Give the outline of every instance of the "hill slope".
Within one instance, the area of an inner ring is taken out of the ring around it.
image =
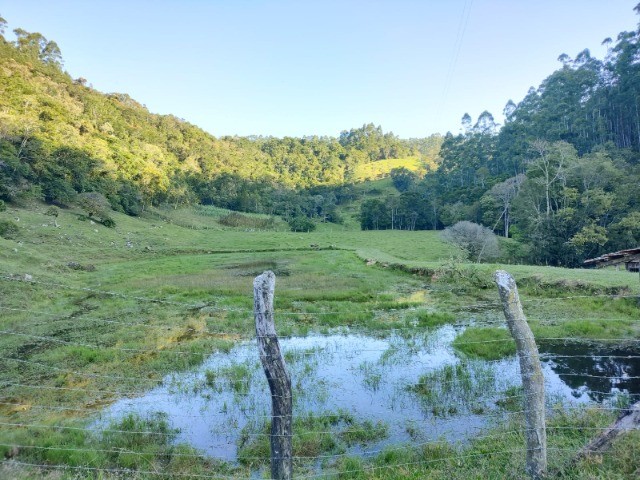
[[[354,170],[360,164],[377,160],[420,155],[426,141],[404,141],[372,124],[342,132],[339,138],[329,137],[279,138],[263,137],[227,137],[217,138],[184,120],[171,115],[156,115],[125,93],[104,94],[91,88],[83,78],[73,79],[61,69],[61,53],[51,54],[51,44],[40,34],[20,31],[17,42],[8,42],[0,36],[0,199],[11,201],[27,196],[59,204],[68,204],[78,192],[97,191],[105,195],[115,209],[134,214],[150,204],[169,203],[175,205],[212,202],[212,197],[224,196],[215,180],[226,174],[225,184],[237,189],[242,182],[260,182],[291,189],[298,189],[321,185],[339,185],[354,179]]]

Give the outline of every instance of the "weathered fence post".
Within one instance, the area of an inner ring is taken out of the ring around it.
[[[544,379],[535,340],[522,309],[515,281],[506,271],[498,270],[495,274],[494,278],[498,288],[509,330],[515,341],[519,360],[524,390],[527,452],[526,457],[526,471],[534,479],[543,478],[547,470],[547,449],[545,415],[545,400]]]
[[[267,271],[254,279],[254,312],[257,340],[261,362],[269,384],[272,400],[272,420],[270,441],[271,445],[271,478],[275,480],[290,480],[292,476],[292,406],[291,381],[280,348],[275,329],[273,306],[275,283],[275,276],[273,272]]]
[[[640,429],[640,402],[637,402],[621,412],[616,421],[593,439],[588,444],[579,451],[574,460],[574,464],[582,458],[600,454],[607,450],[617,438],[633,429]]]

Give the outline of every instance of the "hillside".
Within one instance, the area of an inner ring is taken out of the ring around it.
[[[506,99],[504,126],[497,124],[491,112],[483,111],[475,121],[466,113],[462,118],[462,132],[456,135],[449,133],[444,137],[439,153],[440,161],[437,168],[411,183],[399,194],[362,204],[361,213],[363,229],[442,229],[463,221],[473,222],[519,242],[513,260],[533,264],[578,267],[586,259],[610,252],[637,247],[640,243],[640,201],[637,193],[640,182],[640,63],[640,27],[605,40],[607,55],[601,60],[593,57],[587,49],[572,57],[563,53],[559,58],[563,65],[545,78],[537,88],[533,88],[518,102]]]
[[[150,205],[169,204],[176,206],[198,203],[209,203],[240,210],[267,211],[253,199],[228,201],[239,190],[254,190],[253,196],[265,197],[265,190],[298,190],[316,186],[340,185],[358,179],[354,172],[361,164],[410,156],[433,162],[433,148],[440,144],[426,139],[402,140],[372,124],[342,132],[339,138],[310,136],[302,138],[242,137],[215,137],[183,119],[170,115],[153,114],[125,93],[102,93],[92,88],[85,78],[72,79],[62,68],[62,55],[56,45],[40,34],[16,29],[17,41],[9,42],[0,37],[0,200],[18,201],[22,198],[33,198],[60,205],[68,205],[77,193],[95,191],[105,195],[113,208],[131,214],[137,214]]]
[[[406,158],[381,160],[358,165],[355,169],[354,178],[357,182],[369,181],[388,177],[392,169],[399,168],[405,168],[415,173],[424,175],[428,168],[426,164],[416,157],[408,157]]]
[[[580,450],[640,397],[640,286],[636,273],[615,269],[587,270],[513,262],[574,264],[594,249],[639,240],[640,157],[637,146],[597,143],[582,151],[567,138],[535,139],[553,121],[524,102],[501,131],[487,113],[463,134],[404,140],[371,124],[343,131],[338,137],[272,138],[218,138],[179,118],[154,114],[125,94],[103,94],[63,72],[58,46],[41,35],[18,30],[16,42],[0,41],[0,407],[0,478],[60,480],[94,479],[270,478],[271,450],[271,396],[256,343],[256,319],[265,313],[253,297],[254,278],[270,270],[277,277],[272,311],[291,386],[294,409],[291,435],[294,478],[395,479],[527,478],[529,397],[522,358],[541,359],[544,370],[550,478],[635,478],[640,470],[640,431],[624,432],[610,450],[579,458]],[[501,264],[473,263],[438,230],[462,219],[482,223],[503,234]],[[537,348],[517,356],[493,276],[503,268],[513,275]],[[577,64],[561,71],[569,77],[582,68]],[[536,249],[554,256],[552,261],[536,255]],[[554,247],[571,251],[562,257]]]

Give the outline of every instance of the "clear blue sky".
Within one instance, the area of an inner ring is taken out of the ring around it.
[[[60,44],[66,69],[74,78],[82,76],[102,92],[126,92],[155,113],[172,113],[216,135],[338,135],[340,131],[372,122],[404,138],[459,131],[461,117],[466,111],[475,119],[485,108],[501,123],[503,107],[509,99],[520,102],[530,86],[534,86],[560,66],[556,59],[563,52],[573,57],[586,47],[600,59],[606,52],[600,41],[636,27],[639,18],[632,11],[638,0],[416,0],[371,1],[298,0],[294,1],[208,0],[108,0],[0,0],[0,13],[9,23],[9,31],[17,27],[38,32]]]

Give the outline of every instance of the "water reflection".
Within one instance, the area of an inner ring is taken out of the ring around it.
[[[388,427],[388,435],[365,445],[350,445],[346,451],[354,453],[371,452],[390,444],[442,439],[463,442],[508,414],[497,403],[520,385],[519,366],[515,357],[493,362],[461,360],[450,345],[459,331],[450,325],[431,332],[408,336],[393,335],[387,338],[376,338],[354,334],[347,334],[284,339],[281,344],[292,379],[294,391],[294,415],[346,412],[357,420],[384,421]],[[214,457],[232,461],[237,457],[239,443],[264,434],[270,411],[269,391],[259,360],[255,342],[246,342],[235,347],[227,354],[214,354],[200,367],[192,372],[168,376],[162,385],[139,398],[122,400],[111,406],[106,413],[107,421],[133,412],[143,415],[158,411],[167,412],[170,425],[181,430],[177,441],[186,442]],[[582,404],[607,399],[612,392],[640,393],[640,385],[636,379],[626,377],[638,376],[640,370],[637,358],[628,358],[633,352],[621,349],[606,350],[586,346],[548,343],[541,346],[547,395],[550,403]],[[419,394],[416,385],[429,383]],[[610,381],[611,376],[622,378]]]
[[[549,365],[554,373],[569,387],[574,390],[574,395],[579,396],[586,395],[591,399],[597,402],[601,402],[609,398],[613,392],[622,392],[629,394],[633,398],[640,397],[640,382],[638,378],[640,374],[640,351],[636,348],[623,348],[612,346],[593,345],[575,342],[545,342],[540,345],[541,358]]]

